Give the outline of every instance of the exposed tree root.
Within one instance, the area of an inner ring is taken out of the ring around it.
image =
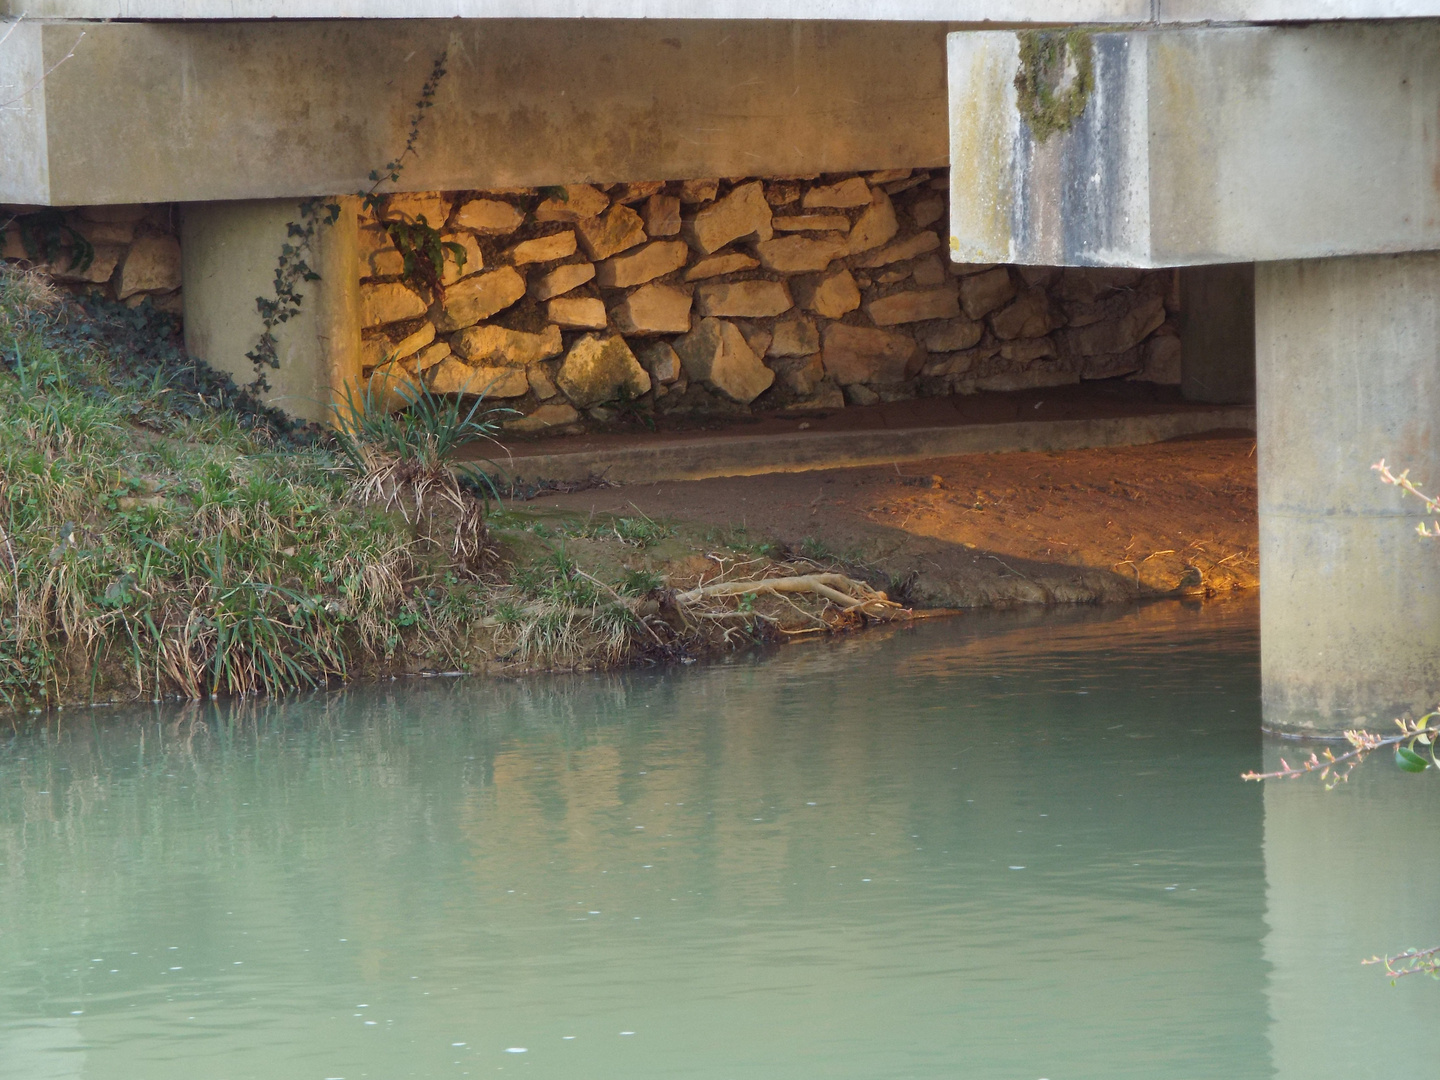
[[[816,621],[829,624],[834,621],[833,616],[860,615],[876,621],[889,621],[910,617],[912,613],[901,605],[889,600],[888,595],[839,573],[816,573],[796,576],[709,583],[675,594],[674,599],[677,607],[684,612],[713,618],[738,613],[729,610],[715,611],[712,605],[725,598],[772,596],[786,600],[795,595],[811,595],[825,602],[819,614],[797,609]]]

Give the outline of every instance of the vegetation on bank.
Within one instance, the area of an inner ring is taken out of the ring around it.
[[[849,579],[821,580],[818,566],[733,536],[704,535],[638,517],[582,521],[497,508],[483,484],[461,484],[445,460],[456,441],[489,435],[495,422],[479,403],[427,397],[400,414],[366,410],[359,401],[340,435],[298,429],[183,353],[175,320],[157,312],[67,297],[34,276],[3,269],[0,273],[0,707],[33,708],[80,702],[284,692],[350,677],[412,672],[586,667],[697,652],[781,632],[805,632],[892,614],[895,606]],[[795,579],[810,581],[777,589],[774,578]]]

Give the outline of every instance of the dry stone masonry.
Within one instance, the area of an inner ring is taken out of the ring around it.
[[[443,295],[432,295],[401,279],[402,261],[379,220],[362,221],[364,340],[367,374],[381,391],[423,380],[438,392],[487,394],[522,414],[508,424],[512,432],[568,430],[640,405],[662,413],[729,414],[762,410],[825,409],[918,397],[1029,388],[1119,377],[1178,383],[1180,345],[1171,317],[1178,304],[1171,271],[1087,270],[951,264],[945,253],[948,177],[943,171],[890,170],[866,175],[712,179],[394,196],[379,214],[442,223],[445,238],[468,251],[463,269],[447,261]]]

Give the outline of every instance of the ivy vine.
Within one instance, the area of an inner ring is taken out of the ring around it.
[[[95,248],[85,237],[68,223],[64,211],[57,209],[47,209],[13,216],[5,225],[12,223],[17,226],[20,240],[28,258],[32,263],[56,266],[62,250],[69,247],[69,264],[66,270],[83,273],[89,269],[95,257]]]

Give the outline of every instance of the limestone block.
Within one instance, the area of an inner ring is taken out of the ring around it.
[[[595,278],[599,286],[607,288],[626,288],[648,282],[684,267],[689,254],[688,245],[679,240],[662,240],[652,242],[606,260],[596,266]]]
[[[487,235],[509,235],[524,223],[525,215],[519,208],[510,203],[495,199],[477,198],[464,203],[456,213],[454,222],[455,226],[472,230]]]
[[[563,264],[537,280],[531,288],[532,295],[539,300],[546,300],[566,293],[595,278],[595,269],[592,263]]]
[[[911,276],[911,269],[907,266],[889,268],[880,272],[873,279],[874,283],[882,285],[893,284],[903,281]]]
[[[480,395],[490,398],[510,398],[523,396],[530,389],[524,368],[509,367],[471,366],[451,356],[441,362],[430,377],[432,390],[437,393]]]
[[[945,203],[943,199],[937,198],[927,198],[916,201],[910,208],[910,216],[917,226],[924,229],[938,221],[945,215]]]
[[[764,269],[786,273],[825,270],[834,259],[846,254],[846,243],[841,239],[815,238],[797,235],[789,235],[760,242],[755,248]]]
[[[506,431],[519,434],[537,433],[549,429],[562,427],[579,422],[580,413],[570,404],[563,402],[552,402],[540,406],[527,415],[506,421],[503,426]]]
[[[69,253],[62,250],[56,264],[38,264],[37,269],[59,281],[101,283],[109,281],[114,275],[117,266],[127,254],[126,246],[117,244],[96,245],[90,264],[82,268],[71,266]]]
[[[470,327],[452,336],[450,345],[459,357],[474,364],[486,363],[492,365],[523,366],[559,355],[563,350],[560,327],[554,324],[547,325],[542,333],[527,333],[490,324]]]
[[[1140,281],[1144,272],[1138,269],[1126,268],[1072,268],[1063,270],[1057,289],[1062,300],[1080,302],[1093,302],[1118,290],[1132,287]]]
[[[413,368],[417,373],[429,370],[451,356],[452,352],[449,342],[439,341],[426,346],[417,352],[411,362]]]
[[[638,213],[628,206],[615,205],[599,216],[581,220],[576,226],[581,244],[591,259],[602,260],[645,242],[646,238],[642,219]]]
[[[379,366],[384,363],[391,354],[391,344],[388,338],[383,336],[361,338],[361,364],[362,370],[370,369]]]
[[[611,190],[611,196],[614,202],[629,205],[643,201],[661,191],[665,186],[665,181],[624,182]]]
[[[1063,268],[1056,267],[1019,265],[1014,268],[1027,286],[1049,289],[1052,284],[1059,278]]]
[[[1038,338],[1048,334],[1055,324],[1051,314],[1049,298],[1044,289],[1031,288],[1020,294],[1010,305],[991,315],[990,324],[996,336],[1002,339]]]
[[[556,381],[559,387],[573,404],[582,408],[621,398],[637,398],[651,389],[650,376],[640,365],[624,340],[617,335],[604,336],[591,334],[581,338],[572,345],[559,370]]]
[[[857,384],[844,385],[844,395],[848,404],[856,406],[866,406],[878,404],[881,400],[878,394],[863,384]]]
[[[886,184],[907,179],[911,176],[912,169],[908,168],[879,170],[868,174],[866,178],[870,183],[875,185]]]
[[[765,192],[767,202],[773,207],[780,207],[790,205],[799,201],[802,193],[802,188],[799,182],[791,180],[777,180],[766,183]]]
[[[610,316],[613,327],[623,334],[683,333],[690,331],[692,297],[689,291],[675,286],[652,283],[643,286],[628,295],[625,300],[611,310]]]
[[[386,221],[401,221],[413,224],[422,220],[431,227],[438,229],[444,225],[450,213],[451,201],[439,193],[400,193],[387,196],[380,207],[380,218]]]
[[[675,382],[681,374],[680,361],[675,351],[668,342],[658,341],[649,345],[639,353],[638,359],[656,384],[670,384]]]
[[[932,231],[925,231],[903,240],[889,244],[859,259],[853,264],[857,267],[874,268],[915,258],[926,253],[940,249],[941,243],[939,236]]]
[[[134,240],[136,224],[128,222],[92,222],[71,219],[71,226],[87,241],[93,245],[104,243],[128,245]]]
[[[800,397],[808,397],[812,395],[824,377],[824,369],[819,351],[806,355],[778,357],[772,364],[778,381]]]
[[[440,309],[433,317],[437,330],[447,333],[472,325],[510,306],[525,294],[525,279],[517,270],[508,266],[468,277],[447,289]]]
[[[425,314],[428,306],[425,300],[406,285],[396,282],[361,285],[361,326],[367,328],[419,317]]]
[[[772,328],[772,338],[765,355],[770,358],[804,356],[818,353],[820,348],[819,334],[813,320],[796,314],[777,321]]]
[[[803,198],[802,205],[805,209],[830,208],[849,208],[867,206],[872,202],[871,189],[863,177],[852,177],[838,183],[810,188]]]
[[[715,282],[697,286],[696,299],[697,311],[703,316],[724,316],[746,318],[760,318],[778,315],[790,309],[794,304],[785,282],[758,280],[736,282]]]
[[[576,222],[595,217],[604,211],[611,204],[608,196],[589,185],[578,184],[565,187],[563,197],[553,196],[542,201],[533,214],[536,222]]]
[[[1078,373],[1051,364],[1037,363],[1026,368],[998,373],[978,379],[975,384],[977,389],[988,391],[1011,391],[1077,384],[1080,380]]]
[[[773,237],[771,208],[764,198],[763,185],[759,180],[738,186],[723,198],[699,211],[683,230],[691,245],[702,255],[709,255],[733,241],[752,236],[762,242]]]
[[[918,284],[928,286],[941,284],[946,278],[945,268],[938,255],[930,255],[916,261],[914,265],[913,274],[914,281]]]
[[[792,282],[799,305],[824,317],[837,319],[860,306],[861,296],[857,283],[848,269],[829,274],[797,279]]]
[[[815,231],[831,231],[848,233],[850,226],[849,219],[841,214],[799,214],[801,215],[779,216],[772,218],[772,228],[778,232]]]
[[[920,331],[919,338],[922,344],[928,352],[935,353],[953,352],[973,348],[981,339],[984,332],[984,323],[963,318],[955,318],[927,326]]]
[[[1085,357],[1122,353],[1132,348],[1160,326],[1165,320],[1164,296],[1153,296],[1127,312],[1122,317],[1064,332],[1077,353]]]
[[[544,401],[554,397],[558,392],[548,369],[544,364],[531,364],[527,369],[527,378],[532,392],[537,400]]]
[[[858,383],[898,383],[919,372],[925,354],[910,336],[901,332],[872,329],[835,323],[825,329],[822,357],[825,370],[838,383],[846,386]]]
[[[677,196],[654,194],[647,200],[642,214],[647,234],[652,237],[663,237],[679,235],[681,229],[680,200]]]
[[[398,277],[404,273],[404,257],[398,249],[392,246],[376,250],[366,257],[362,270],[362,277]]]
[[[772,385],[775,375],[751,350],[737,326],[721,319],[711,317],[702,319],[693,331],[675,342],[674,346],[689,380],[703,383],[733,401],[743,404],[751,402]]]
[[[578,297],[574,298],[563,297],[550,300],[546,303],[546,313],[549,321],[563,327],[579,329],[605,329],[609,323],[603,301],[597,298]]]
[[[960,284],[960,300],[966,316],[972,319],[979,319],[1007,303],[1016,295],[1017,289],[1007,268],[1001,266],[987,271],[965,277]]]
[[[1013,340],[1004,342],[1000,347],[999,355],[1007,362],[1018,364],[1028,364],[1038,359],[1057,356],[1057,350],[1054,342],[1049,337],[1038,337]]]
[[[1082,379],[1096,379],[1113,378],[1131,374],[1140,370],[1143,362],[1143,346],[1136,346],[1122,353],[1088,356],[1084,358],[1079,374]]]
[[[921,370],[921,375],[927,377],[939,377],[959,375],[971,370],[979,361],[987,359],[996,353],[991,349],[973,349],[944,353],[927,360]]]
[[[120,300],[141,292],[168,292],[181,286],[181,256],[179,242],[172,236],[142,236],[131,245],[122,265],[116,294]]]
[[[875,189],[868,207],[855,222],[849,237],[849,249],[852,254],[868,251],[888,243],[898,233],[898,223],[892,202],[883,190]]]
[[[375,368],[367,381],[365,405],[367,409],[377,408],[387,413],[392,413],[409,406],[423,393],[422,385],[416,377],[396,362]],[[347,407],[342,403],[341,408]]]
[[[735,323],[751,350],[758,357],[764,357],[772,341],[773,335],[769,327],[748,321]]]
[[[744,253],[725,253],[698,260],[685,274],[685,280],[689,282],[753,269],[759,267],[759,261]]]
[[[442,238],[444,242],[458,245],[465,253],[463,268],[452,249],[444,249],[444,260],[441,278],[442,285],[448,286],[483,269],[484,265],[483,255],[475,237],[467,233],[445,234]]]
[[[682,182],[679,197],[682,203],[689,204],[698,204],[714,200],[718,193],[718,179],[712,178],[686,180]]]
[[[889,326],[935,319],[957,318],[960,314],[958,293],[954,285],[932,289],[907,291],[869,302],[865,306],[866,312],[877,326]]]
[[[568,257],[574,254],[577,249],[576,237],[572,229],[547,236],[521,242],[510,249],[509,254],[512,263],[518,266],[533,263],[548,262]]]
[[[418,329],[404,338],[390,350],[390,355],[397,360],[405,359],[415,354],[434,341],[436,332],[433,323],[427,321]]]
[[[1179,385],[1181,381],[1182,344],[1179,337],[1171,335],[1153,337],[1144,343],[1142,369],[1131,378],[1160,384]]]

